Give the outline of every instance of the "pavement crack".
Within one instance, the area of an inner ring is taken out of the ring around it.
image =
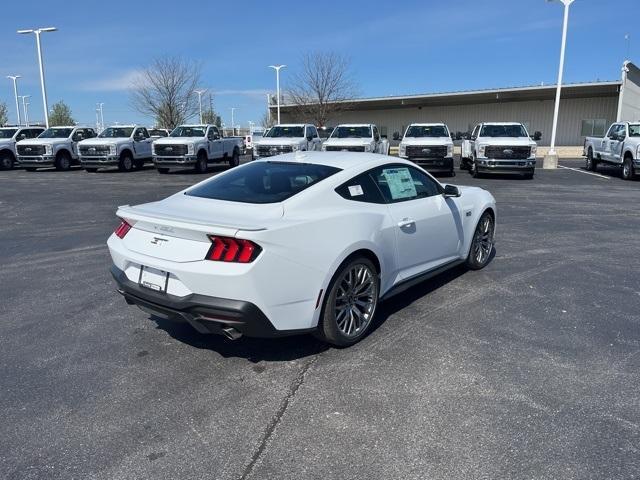
[[[281,402],[279,408],[271,418],[261,438],[257,448],[251,457],[250,461],[245,468],[238,480],[246,480],[253,471],[255,466],[265,450],[269,441],[298,391],[305,381],[307,373],[312,366],[318,359],[319,355],[316,355],[308,361],[304,363],[291,383],[287,393]]]

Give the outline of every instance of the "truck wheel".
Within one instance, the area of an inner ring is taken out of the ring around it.
[[[118,169],[122,172],[130,172],[133,168],[134,165],[132,157],[130,153],[129,153],[124,152],[121,156],[118,165]]]
[[[229,164],[231,168],[235,167],[239,165],[239,153],[237,149],[234,149],[234,151],[232,157],[230,157],[229,162]]]
[[[89,168],[85,168],[86,172],[91,173],[96,173],[98,169],[99,168],[90,167]]]
[[[57,156],[55,163],[55,169],[62,171],[69,171],[71,164],[71,158],[69,152],[63,151]]]
[[[136,159],[135,161],[134,159],[134,164],[135,168],[139,170],[143,168],[144,166],[144,159]]]
[[[206,173],[208,168],[208,160],[206,155],[204,152],[200,152],[198,155],[197,161],[195,165],[195,171],[198,173]]]
[[[530,180],[534,178],[534,174],[532,171],[531,173],[527,173],[523,175],[523,178],[527,180]]]
[[[634,178],[635,174],[631,158],[627,157],[624,161],[623,165],[622,178],[625,180],[631,180]]]
[[[0,169],[3,170],[9,170],[14,168],[14,160],[10,153],[6,152],[0,155]]]
[[[168,174],[170,169],[168,168],[157,168],[158,172],[161,174]]]
[[[481,175],[478,171],[477,166],[477,162],[475,158],[473,160],[472,158],[471,164],[469,168],[470,174],[471,172],[472,177],[476,178],[480,178],[482,176]]]
[[[585,166],[586,170],[595,171],[597,168],[597,162],[594,160],[593,155],[593,151],[591,147],[590,147],[587,154],[585,162]]]

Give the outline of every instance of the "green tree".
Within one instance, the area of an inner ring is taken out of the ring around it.
[[[5,126],[8,122],[8,109],[6,103],[2,102],[0,102],[0,126]]]
[[[51,111],[49,115],[49,126],[66,126],[75,124],[70,107],[61,100],[53,105],[51,108]]]

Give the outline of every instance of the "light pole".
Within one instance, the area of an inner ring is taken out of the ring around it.
[[[558,157],[555,148],[558,118],[564,67],[566,43],[567,32],[568,28],[569,11],[570,5],[576,0],[557,0],[563,3],[564,7],[564,14],[562,38],[559,68],[554,111],[551,141],[549,152],[545,157],[543,163],[543,168],[557,168]],[[555,0],[547,0],[547,2],[551,2]]]
[[[13,81],[14,93],[16,108],[17,116],[17,125],[21,125],[20,109],[19,107],[18,98],[17,83],[17,79],[22,77],[20,75],[16,75],[10,76],[12,75],[8,76],[7,77],[7,78],[12,80]]]
[[[103,111],[103,107],[104,103],[102,102],[98,103],[97,104],[97,110],[99,111],[100,117],[100,131],[104,130],[105,127],[104,122]]]
[[[237,107],[231,107],[231,119],[232,135],[235,136],[235,130],[234,113]]]
[[[202,95],[207,91],[204,89],[200,89],[198,90],[194,90],[194,92],[198,95],[199,111],[199,118],[200,124],[203,124],[202,100]]]
[[[29,127],[28,113],[27,106],[30,104],[25,100],[31,97],[31,95],[22,95],[18,97],[21,98],[22,103],[23,107],[23,119],[25,123],[25,126]]]
[[[279,81],[280,75],[280,71],[281,69],[286,67],[286,65],[270,65],[269,68],[273,68],[276,72],[276,84],[277,106],[277,123],[280,124],[280,79]]]
[[[28,34],[32,33],[36,35],[36,41],[39,65],[41,87],[46,128],[49,128],[48,104],[47,99],[44,72],[40,34],[44,32],[52,32],[58,29],[54,27],[47,27],[45,28],[18,30],[17,34]]]

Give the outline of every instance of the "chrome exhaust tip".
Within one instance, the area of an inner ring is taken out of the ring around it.
[[[224,327],[221,329],[223,334],[227,339],[232,340],[236,340],[242,337],[242,333],[235,329],[236,328],[228,327]]]

